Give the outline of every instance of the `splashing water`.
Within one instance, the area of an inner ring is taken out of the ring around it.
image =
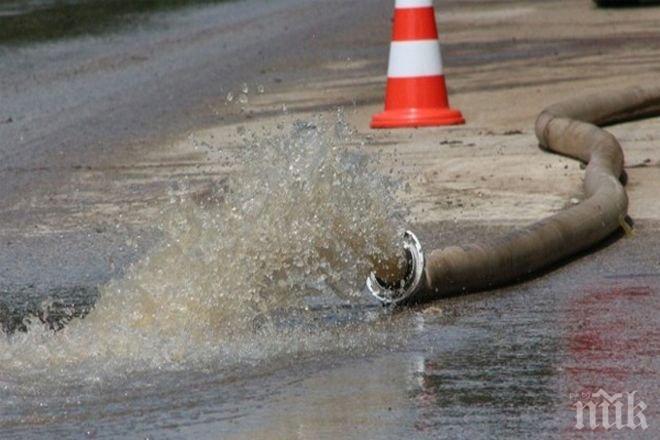
[[[98,374],[135,369],[173,368],[197,362],[226,363],[308,351],[349,348],[364,343],[364,333],[357,338],[352,328],[366,324],[358,322],[329,323],[318,319],[318,313],[308,310],[310,298],[319,297],[351,301],[357,297],[369,271],[379,258],[399,252],[403,217],[396,212],[391,183],[370,168],[370,159],[339,146],[346,140],[343,134],[308,123],[298,124],[291,135],[263,141],[255,140],[240,155],[241,169],[223,186],[200,197],[175,200],[163,210],[160,221],[165,238],[162,243],[128,271],[124,278],[103,286],[96,307],[83,319],[74,319],[57,334],[32,322],[27,332],[0,338],[0,372],[4,376],[22,371],[68,372],[91,364]],[[371,338],[379,333],[371,322]]]

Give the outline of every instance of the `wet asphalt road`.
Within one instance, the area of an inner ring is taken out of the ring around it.
[[[138,14],[130,11],[105,23],[101,30],[87,35],[77,30],[71,35],[64,31],[54,38],[6,39],[0,42],[0,220],[0,290],[24,308],[22,298],[27,298],[32,309],[46,296],[70,299],[67,292],[89,292],[83,296],[94,299],[95,286],[118,274],[155,239],[149,225],[126,225],[107,218],[70,224],[85,207],[77,195],[85,188],[75,187],[68,194],[63,188],[80,170],[104,173],[132,164],[160,144],[189,131],[246,117],[225,109],[225,96],[245,83],[271,88],[282,82],[296,83],[322,74],[313,68],[319,60],[341,60],[364,51],[385,57],[387,47],[377,43],[388,36],[387,24],[380,26],[383,35],[366,37],[373,43],[360,48],[348,48],[329,40],[344,39],[356,32],[367,32],[361,23],[389,22],[389,12],[382,1],[359,2],[283,0],[274,2],[253,0],[238,2],[198,2],[186,8]],[[124,245],[127,236],[138,237],[138,249]]]
[[[434,308],[403,313],[395,327],[414,330],[409,344],[363,356],[338,354],[296,362],[282,360],[221,379],[209,373],[157,374],[135,386],[132,381],[87,389],[78,406],[66,396],[54,396],[42,423],[24,424],[23,417],[44,412],[40,399],[21,401],[10,414],[0,414],[1,437],[38,438],[54,434],[81,438],[126,436],[229,438],[593,438],[573,429],[575,413],[572,405],[578,397],[602,389],[612,392],[637,390],[648,406],[649,431],[613,433],[613,438],[658,438],[658,362],[659,356],[660,224],[640,221],[634,237],[618,237],[593,254],[581,256],[565,266],[509,288],[445,301]],[[314,59],[343,59],[350,51],[323,42],[357,30],[364,21],[380,22],[381,34],[364,38],[386,41],[390,2],[294,1],[262,2],[250,0],[150,16],[132,31],[114,28],[92,37],[0,46],[0,290],[3,302],[19,309],[50,295],[81,304],[94,302],[96,285],[119,273],[157,239],[147,225],[126,225],[104,229],[96,224],[49,230],[37,227],[45,215],[38,205],[54,186],[64,185],[79,168],[99,168],[140,157],[162,141],[187,130],[225,122],[236,116],[208,110],[241,82],[272,84],[301,81],[315,70],[296,71],[292,66],[313,64]],[[453,224],[415,226],[429,246],[465,241],[504,232],[505,227]],[[383,56],[387,48],[369,43],[357,51]],[[142,235],[137,247],[125,246],[126,237]],[[486,45],[472,49],[490,58]],[[431,231],[443,229],[442,243]],[[468,50],[464,63],[475,62]],[[525,56],[518,48],[508,56]]]
[[[283,80],[276,66],[301,64],[301,60],[339,58],[344,51],[340,49],[323,47],[323,40],[329,36],[352,32],[365,16],[373,16],[375,2],[350,3],[338,1],[309,2],[290,0],[271,2],[253,0],[152,15],[147,20],[84,38],[58,39],[37,44],[0,42],[0,154],[3,184],[0,188],[0,206],[6,207],[42,187],[52,185],[75,167],[98,166],[105,161],[112,161],[141,147],[194,128],[221,122],[221,118],[207,109],[210,104],[217,105],[232,88],[243,82],[270,83]],[[301,78],[310,72],[288,71],[289,75]],[[388,16],[385,10],[374,15]]]

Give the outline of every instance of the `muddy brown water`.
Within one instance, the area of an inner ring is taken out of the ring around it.
[[[276,330],[232,346],[210,343],[199,348],[200,358],[188,363],[161,355],[176,353],[165,340],[135,348],[153,351],[153,369],[126,361],[103,365],[73,362],[80,352],[48,351],[47,334],[12,333],[36,359],[52,357],[53,364],[32,368],[23,353],[0,353],[0,432],[1,438],[383,438],[472,438],[589,437],[589,433],[575,431],[575,402],[602,389],[611,394],[637,391],[637,398],[647,403],[648,430],[633,433],[642,438],[658,438],[658,295],[660,291],[660,224],[640,221],[633,237],[619,237],[561,267],[508,288],[449,299],[428,307],[391,314],[365,296],[350,303],[327,297],[311,299],[306,312],[277,315]],[[70,177],[72,170],[113,163],[112,155],[130,157],[131,149],[119,145],[128,138],[148,139],[164,127],[172,131],[221,121],[205,116],[174,118],[200,100],[224,98],[226,90],[213,86],[220,81],[229,88],[247,77],[246,69],[258,56],[259,41],[239,41],[244,34],[210,39],[183,30],[187,21],[207,30],[203,24],[275,17],[275,24],[291,23],[278,8],[287,7],[310,18],[319,13],[294,1],[249,8],[238,3],[195,10],[181,9],[178,18],[155,14],[156,25],[135,34],[112,28],[91,37],[50,41],[30,47],[0,49],[2,114],[1,135],[3,231],[0,252],[0,289],[7,325],[19,329],[26,310],[37,309],[48,296],[59,301],[61,317],[71,305],[75,314],[83,314],[97,301],[100,286],[112,278],[121,279],[132,262],[138,261],[161,239],[152,229],[139,225],[99,226],[37,234],[25,230],[50,213],[28,204],[31,196]],[[343,23],[334,16],[321,23],[298,21],[283,39],[274,39],[273,59],[285,53],[314,27],[323,35],[340,33],[382,2],[366,2],[356,10],[334,7],[341,2],[318,2],[323,11],[348,19]],[[505,233],[509,227],[454,223],[411,225],[429,248]],[[498,42],[504,51],[494,56],[471,45],[448,47],[447,55],[464,64],[528,57],[529,49]],[[166,56],[174,39],[151,52],[147,43],[167,22],[183,47],[176,57]],[[118,54],[88,63],[86,56],[119,46]],[[22,360],[26,361],[24,375],[5,368]],[[385,24],[384,39],[388,39],[388,10],[376,14]],[[161,72],[170,73],[154,86],[145,81]],[[329,49],[325,55],[345,55],[346,49]],[[611,436],[628,438],[632,432],[622,429]],[[126,237],[142,237],[135,246],[126,244]],[[218,40],[230,48],[219,57]],[[386,51],[377,45],[369,50],[382,56]],[[113,335],[112,321],[101,321]],[[547,56],[554,50],[552,45],[542,47]],[[125,348],[118,340],[117,359]],[[265,83],[279,75],[265,73]],[[82,67],[69,72],[68,62]],[[135,93],[117,93],[127,87]],[[63,210],[61,217],[76,214]],[[556,41],[563,48],[575,46]]]

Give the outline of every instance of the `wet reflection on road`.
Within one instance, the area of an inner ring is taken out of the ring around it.
[[[146,0],[136,1],[114,0],[80,0],[63,2],[51,0],[30,1],[26,0],[17,0],[0,3],[0,45],[5,44],[25,43],[48,40],[87,34],[96,34],[109,31],[120,26],[138,26],[148,18],[148,13],[171,10],[177,8],[196,4],[217,3],[224,0]]]
[[[562,366],[562,381],[568,392],[570,407],[567,411],[568,431],[574,430],[576,418],[574,404],[579,401],[587,404],[592,401],[600,407],[603,398],[597,396],[602,390],[610,395],[637,392],[637,398],[649,402],[658,395],[657,366],[653,364],[660,352],[660,341],[658,329],[651,324],[657,319],[659,309],[654,288],[647,284],[586,288],[582,296],[568,302],[565,314],[567,333],[564,345],[567,355]],[[602,426],[603,414],[598,414],[597,421]],[[614,408],[611,418],[614,422]]]

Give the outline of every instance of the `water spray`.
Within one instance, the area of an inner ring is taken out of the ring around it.
[[[584,185],[585,200],[578,205],[496,239],[433,250],[426,257],[418,238],[411,232],[406,232],[404,248],[408,262],[399,274],[377,266],[367,281],[367,287],[373,295],[385,304],[392,305],[424,302],[461,293],[489,289],[519,280],[592,247],[622,228],[629,229],[627,219],[628,198],[620,179],[623,173],[624,155],[620,144],[612,134],[598,127],[616,123],[660,115],[660,86],[639,86],[615,92],[602,93],[569,100],[547,107],[536,120],[536,135],[543,149],[579,160],[587,164]]]

